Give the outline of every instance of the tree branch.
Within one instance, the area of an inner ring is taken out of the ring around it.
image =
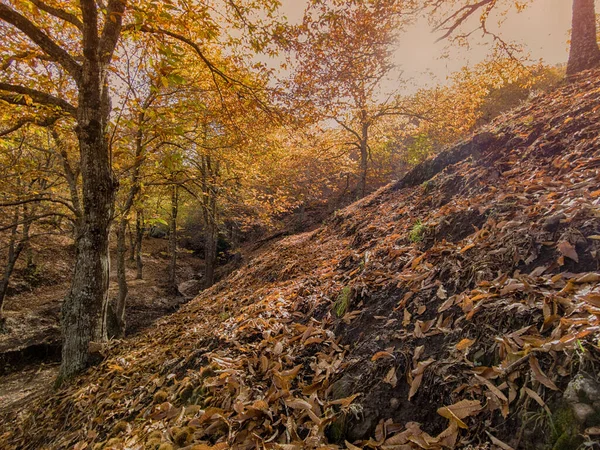
[[[44,118],[27,117],[20,120],[13,126],[3,131],[0,131],[0,137],[3,137],[18,130],[27,124],[31,123],[43,127],[47,127],[54,124],[58,120],[60,116],[52,116]]]
[[[73,116],[76,115],[77,108],[65,100],[59,98],[44,92],[23,86],[19,85],[14,85],[0,82],[0,90],[14,93],[23,96],[27,95],[35,102],[43,105],[59,107],[67,113]],[[0,99],[7,101],[9,103],[19,105],[29,106],[28,102],[25,99],[9,95],[4,95],[0,94]]]
[[[63,10],[59,8],[54,7],[45,3],[40,0],[28,0],[32,3],[38,7],[39,9],[44,11],[75,26],[80,30],[83,30],[83,24],[75,15]]]
[[[81,73],[81,67],[66,50],[61,47],[42,31],[32,22],[16,11],[3,3],[0,3],[0,19],[14,26],[22,32],[41,49],[50,56],[66,70],[74,79],[79,80]]]
[[[122,0],[109,0],[107,7],[107,12],[100,42],[100,55],[101,61],[105,64],[109,63],[111,60],[121,33],[123,17],[126,9],[126,2]]]

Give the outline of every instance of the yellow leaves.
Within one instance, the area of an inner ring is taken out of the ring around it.
[[[476,341],[475,339],[471,339],[465,338],[466,339],[462,339],[459,343],[457,343],[455,348],[460,351],[462,351],[466,350],[473,345]]]
[[[394,358],[394,356],[391,352],[387,351],[380,351],[376,353],[375,353],[371,359],[371,361],[375,362],[376,361],[383,358]]]

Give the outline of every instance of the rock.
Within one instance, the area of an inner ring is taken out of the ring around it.
[[[193,279],[181,283],[178,285],[178,289],[181,294],[187,299],[191,299],[198,295],[198,294],[202,289],[202,281],[197,279]]]
[[[566,219],[566,218],[565,214],[561,213],[559,213],[546,219],[543,224],[543,228],[545,231],[552,232],[556,231],[559,228],[561,220]]]
[[[600,401],[600,383],[588,376],[580,374],[575,377],[569,384],[564,393],[564,399],[568,404],[585,403],[591,405]]]
[[[595,414],[595,410],[592,406],[585,403],[576,403],[571,405],[571,409],[576,420],[580,423],[584,424]]]

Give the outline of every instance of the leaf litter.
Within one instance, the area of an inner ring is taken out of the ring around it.
[[[553,405],[571,378],[582,368],[594,372],[599,361],[600,301],[599,249],[600,219],[600,74],[593,71],[495,121],[481,133],[416,168],[403,179],[340,211],[317,231],[288,237],[257,252],[247,265],[141,336],[127,341],[112,341],[103,349],[106,359],[64,388],[1,420],[1,448],[146,449],[375,449],[518,448],[524,413]],[[425,226],[422,241],[414,243],[408,237],[417,220]],[[340,318],[336,311],[336,301],[342,293],[346,304]]]

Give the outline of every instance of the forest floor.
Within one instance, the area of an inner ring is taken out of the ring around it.
[[[241,268],[172,314],[132,338],[105,345],[106,359],[57,391],[40,397],[21,410],[0,416],[0,449],[152,450],[354,449],[361,448],[393,450],[458,448],[556,450],[598,448],[600,432],[600,196],[600,71],[585,73],[500,118],[482,130],[410,171],[404,178],[339,211],[316,230],[265,243]]]
[[[15,274],[13,294],[6,299],[5,316],[7,320],[7,333],[0,335],[0,414],[22,407],[50,388],[55,380],[60,362],[60,310],[63,299],[68,290],[73,257],[72,245],[68,238],[53,237],[50,241],[34,242],[34,250],[38,267],[38,273],[34,281],[21,270]],[[164,239],[145,238],[143,245],[143,279],[137,281],[135,263],[127,260],[128,297],[127,312],[127,337],[135,336],[161,317],[174,312],[187,299],[180,296],[175,296],[167,290],[168,241]],[[178,282],[183,282],[197,278],[202,269],[202,260],[186,251],[179,251],[178,256]],[[109,298],[114,298],[118,294],[113,262]]]

